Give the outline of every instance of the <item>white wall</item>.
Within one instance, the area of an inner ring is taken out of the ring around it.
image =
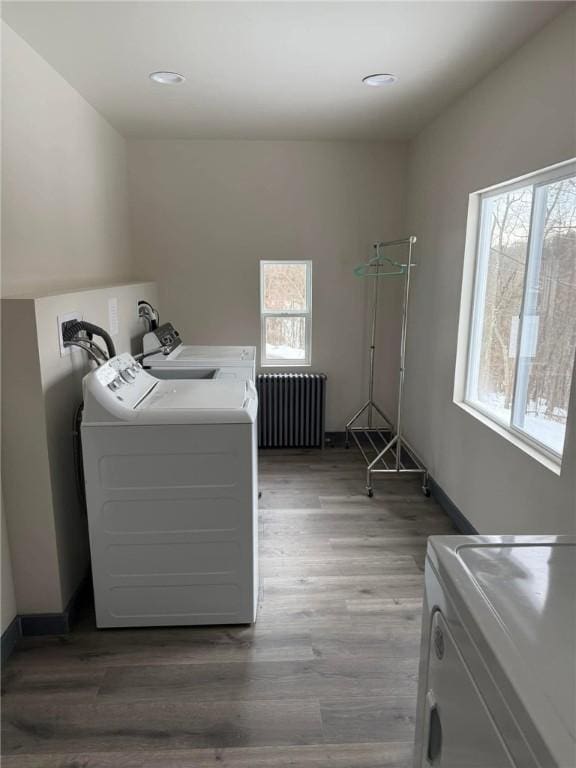
[[[51,491],[49,473],[49,460],[45,430],[45,413],[36,337],[36,324],[33,300],[21,301],[2,299],[2,480],[6,518],[9,536],[18,612],[52,612],[61,610],[61,594],[54,522],[51,507]],[[19,551],[25,554],[18,558]]]
[[[17,612],[10,547],[6,522],[5,509],[1,479],[0,476],[0,508],[1,528],[0,533],[1,537],[0,590],[1,594],[0,601],[0,633],[4,633],[15,617]]]
[[[12,569],[10,549],[4,511],[3,501],[0,496],[1,511],[0,509],[1,521],[1,616],[0,632],[4,632],[15,617],[17,612]]]
[[[148,283],[137,283],[34,298],[3,298],[2,303],[2,319],[4,327],[18,328],[18,336],[6,336],[2,347],[2,423],[3,453],[2,458],[3,488],[15,581],[18,612],[22,614],[60,612],[65,608],[87,571],[89,558],[85,516],[76,492],[72,433],[74,412],[82,397],[81,378],[90,368],[85,353],[79,350],[61,357],[58,336],[58,318],[67,313],[80,312],[85,319],[109,330],[108,301],[114,297],[118,303],[119,334],[112,338],[118,351],[140,351],[144,326],[137,316],[137,301],[143,299],[157,303],[155,285]]]
[[[129,141],[129,172],[134,256],[141,276],[157,281],[165,319],[174,322],[188,343],[258,344],[260,340],[259,309],[259,259],[313,259],[313,315],[312,370],[329,374],[327,428],[339,431],[365,398],[367,368],[366,283],[352,275],[353,266],[369,257],[374,240],[403,236],[402,219],[404,203],[405,145],[396,143],[365,143],[261,141]],[[383,285],[382,318],[387,334],[381,337],[380,367],[384,369],[396,346],[389,343],[397,326],[397,286]],[[387,405],[394,387],[394,375],[382,377],[382,398]]]
[[[58,74],[6,24],[2,22],[2,296],[28,295],[32,297],[64,289],[115,283],[130,276],[132,268],[128,211],[126,141]],[[52,298],[36,304],[32,298],[29,302],[10,300],[9,308],[3,307],[3,379],[3,486],[8,537],[3,537],[2,605],[7,608],[6,622],[13,609],[9,570],[11,549],[18,613],[62,611],[86,569],[87,555],[85,533],[69,472],[71,456],[71,404],[80,399],[80,369],[61,359],[56,349],[56,309],[63,309],[67,302]],[[105,301],[100,307],[81,297],[72,302],[92,320],[105,319]],[[128,344],[134,332],[134,308],[130,300],[131,323],[122,329],[122,344]],[[27,350],[17,348],[26,338]]]
[[[474,191],[569,158],[576,154],[574,8],[554,21],[444,113],[415,140],[411,147],[409,229],[419,236],[418,259],[411,310],[407,380],[406,424],[410,438],[426,460],[433,476],[480,533],[552,533],[576,530],[576,407],[574,387],[563,469],[561,478],[452,403],[468,195]]]
[[[6,24],[2,22],[2,294],[7,295],[97,285],[130,277],[131,269],[126,190],[126,144],[124,139],[54,70]]]
[[[391,143],[196,141],[131,141],[128,145],[134,267],[145,278],[158,281],[163,316],[179,326],[186,340],[211,343],[259,343],[258,261],[262,258],[311,258],[314,262],[313,368],[329,374],[328,429],[338,429],[365,398],[367,366],[367,285],[352,277],[352,266],[365,259],[374,240],[414,233],[419,236],[408,353],[406,425],[412,442],[426,460],[434,477],[479,530],[486,532],[544,532],[573,530],[576,494],[576,408],[572,407],[564,470],[560,479],[452,403],[458,317],[468,193],[478,189],[575,155],[573,10],[556,20],[425,130],[411,145],[409,214],[405,208],[407,146]],[[126,142],[96,111],[7,26],[3,24],[3,95],[2,294],[39,294],[120,281],[132,272],[126,181]],[[86,567],[85,535],[68,472],[70,403],[79,395],[80,368],[60,358],[55,349],[55,312],[80,308],[89,319],[106,323],[106,301],[115,291],[64,298],[9,302],[8,339],[16,328],[40,343],[23,361],[13,343],[2,347],[18,361],[18,378],[4,371],[5,431],[12,437],[4,443],[5,499],[19,613],[62,611]],[[378,391],[385,406],[390,406],[395,387],[399,294],[396,286],[383,283]],[[14,614],[7,536],[3,536],[2,627]],[[122,346],[139,330],[132,323],[133,293],[127,301]]]

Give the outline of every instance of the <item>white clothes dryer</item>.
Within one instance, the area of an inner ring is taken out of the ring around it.
[[[430,537],[427,552],[415,755],[414,768],[573,768],[576,764],[576,538],[568,536],[508,536]]]

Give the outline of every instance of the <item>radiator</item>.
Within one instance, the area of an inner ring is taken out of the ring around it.
[[[288,373],[286,374],[261,374],[257,376],[257,387],[259,400],[258,423],[259,447],[263,448],[278,447],[324,447],[326,374],[298,374]]]

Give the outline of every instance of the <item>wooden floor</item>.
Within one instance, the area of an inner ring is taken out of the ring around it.
[[[267,452],[260,457],[262,602],[256,627],[95,630],[91,615],[68,636],[25,639],[6,665],[3,678],[3,768],[319,768],[408,768],[411,762],[425,545],[427,535],[454,532],[435,502],[422,496],[418,480],[380,480],[373,500],[364,495],[364,469],[355,451],[333,448],[322,452]]]

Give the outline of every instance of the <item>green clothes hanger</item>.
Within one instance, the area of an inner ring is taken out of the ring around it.
[[[398,245],[413,244],[417,239],[413,236],[406,239],[384,243],[380,242],[374,244],[374,256],[366,262],[354,268],[354,274],[358,277],[376,277],[381,278],[399,277],[405,275],[409,265],[404,263],[398,262],[384,255],[380,250],[391,245]],[[386,270],[381,268],[387,266]]]

